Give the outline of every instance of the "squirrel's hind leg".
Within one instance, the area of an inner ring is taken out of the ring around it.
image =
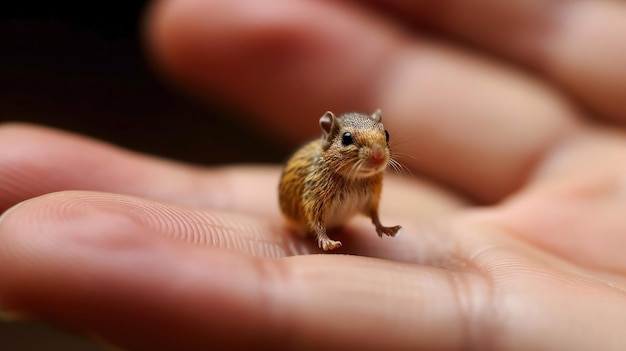
[[[323,249],[325,251],[333,250],[342,246],[342,244],[340,241],[336,241],[329,238],[326,232],[326,228],[320,221],[314,224],[312,229],[316,236],[319,248]]]

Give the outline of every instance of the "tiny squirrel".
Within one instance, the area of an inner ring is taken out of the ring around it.
[[[280,208],[289,221],[303,234],[311,233],[316,236],[319,247],[325,251],[335,249],[343,245],[340,241],[330,240],[325,229],[340,227],[358,212],[370,217],[380,238],[383,234],[393,237],[399,232],[401,226],[386,227],[382,225],[379,218],[378,209],[382,186],[383,175],[390,160],[389,134],[382,125],[382,114],[379,108],[371,115],[356,113],[347,113],[338,117],[328,110],[320,119],[319,123],[323,133],[321,138],[308,143],[294,153],[287,162],[282,173],[279,186],[279,196]]]

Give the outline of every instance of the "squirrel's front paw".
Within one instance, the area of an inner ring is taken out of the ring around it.
[[[387,227],[381,226],[376,228],[376,230],[380,238],[384,234],[391,237],[394,237],[402,228],[402,227],[398,225],[396,226],[391,227]]]

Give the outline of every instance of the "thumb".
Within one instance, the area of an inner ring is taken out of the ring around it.
[[[76,206],[78,201],[57,202],[57,211],[45,204],[55,197],[64,196],[72,197],[72,192],[49,195],[24,202],[5,214],[0,224],[0,303],[6,311],[34,317],[92,334],[126,349],[152,350],[163,349],[257,349],[260,344],[266,349],[351,349],[376,350],[388,347],[395,349],[452,349],[462,347],[464,331],[452,285],[454,272],[387,260],[343,255],[307,255],[280,259],[252,257],[234,249],[214,247],[209,243],[195,245],[150,231],[140,222],[153,219],[123,215],[118,211],[106,211],[107,207],[124,206],[124,201],[109,201],[112,195],[100,197],[99,206]],[[221,224],[217,214],[210,229],[225,237],[239,235]]]
[[[111,207],[117,205],[103,196],[99,207],[85,205],[70,210],[80,202],[73,193],[59,193],[29,200],[9,210],[2,218],[0,226],[0,304],[7,313],[39,319],[97,336],[123,348],[138,349],[218,349],[251,349],[260,342],[270,346],[277,340],[269,309],[273,306],[268,300],[281,298],[273,272],[277,265],[234,251],[189,244],[175,238],[148,231],[149,227],[139,223],[147,218],[133,218],[118,211],[106,210],[105,201]],[[74,201],[57,201],[60,196],[74,197]],[[66,209],[50,210],[52,202]],[[230,230],[225,227],[215,226],[215,232]]]

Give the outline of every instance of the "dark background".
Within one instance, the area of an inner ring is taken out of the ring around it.
[[[244,162],[268,162],[280,160],[278,145],[269,138],[256,134],[250,126],[243,125],[236,115],[242,113],[234,106],[224,106],[218,101],[199,101],[168,85],[150,64],[143,44],[141,27],[145,10],[150,1],[93,1],[85,2],[56,1],[20,5],[16,8],[1,12],[0,33],[0,121],[25,121],[52,126],[100,138],[129,148],[201,164]]]
[[[131,149],[198,164],[214,164],[250,162],[278,162],[284,159],[286,150],[269,137],[260,135],[236,118],[242,112],[235,106],[225,106],[218,101],[202,101],[194,100],[168,85],[150,65],[142,40],[141,24],[147,1],[84,1],[15,2],[10,9],[0,4],[0,109],[0,122],[17,121],[47,125],[99,138]],[[85,338],[65,333],[54,328],[30,322],[0,323],[0,350],[101,350],[105,348]]]

